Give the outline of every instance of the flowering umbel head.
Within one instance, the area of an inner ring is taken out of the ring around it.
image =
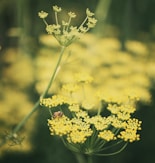
[[[79,39],[81,34],[85,33],[90,29],[94,27],[95,27],[97,20],[93,17],[94,15],[95,14],[89,11],[91,10],[87,9],[86,10],[86,17],[82,23],[78,26],[72,26],[71,24],[71,20],[76,17],[76,14],[73,12],[68,12],[68,21],[61,20],[63,21],[60,22],[58,18],[58,13],[62,11],[61,7],[55,6],[53,6],[53,10],[55,14],[55,24],[48,24],[45,19],[48,15],[49,14],[43,11],[39,12],[38,15],[41,19],[42,18],[46,26],[46,29],[47,33],[52,35],[57,39],[61,46],[65,46],[66,47],[76,40]]]
[[[60,94],[54,95],[50,98],[41,99],[40,103],[50,109],[51,119],[48,119],[48,124],[50,131],[51,135],[56,135],[61,137],[65,145],[71,150],[75,152],[79,152],[90,155],[109,155],[118,153],[124,149],[128,143],[140,140],[140,136],[138,133],[139,130],[141,130],[141,121],[135,118],[132,118],[132,114],[136,111],[135,106],[136,98],[131,99],[127,96],[126,101],[121,103],[107,103],[107,111],[110,113],[105,115],[104,114],[103,110],[95,114],[86,108],[82,101],[75,98],[78,92],[84,88],[84,86],[90,84],[85,82],[81,83],[81,80],[77,80],[77,85],[66,85],[66,84],[62,86],[62,93],[60,90]],[[109,149],[115,146],[119,147],[116,152],[107,154],[106,149]],[[105,150],[106,154],[103,153]],[[83,82],[86,78],[82,80]]]

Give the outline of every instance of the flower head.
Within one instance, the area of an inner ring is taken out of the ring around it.
[[[53,135],[57,135],[61,136],[65,135],[69,133],[71,129],[71,123],[69,119],[65,116],[63,115],[62,117],[58,118],[53,118],[50,120],[49,118],[48,123],[48,125],[52,136]]]
[[[86,11],[87,16],[90,17],[94,16],[94,13],[92,12],[87,8]]]
[[[76,16],[77,15],[73,12],[69,12],[68,14],[71,18],[75,18]]]
[[[43,11],[40,11],[38,14],[39,17],[43,19],[47,17],[48,15],[48,13]]]
[[[62,8],[61,10],[61,7],[58,7],[56,4],[54,7],[53,5],[53,10],[56,12],[61,12]]]
[[[116,139],[115,134],[110,130],[105,130],[101,132],[100,131],[98,137],[103,139],[107,141],[114,140]]]
[[[136,141],[140,140],[140,135],[136,133],[138,132],[135,130],[130,129],[126,129],[126,130],[120,132],[120,135],[119,133],[118,138],[123,139],[125,141],[133,142]]]
[[[46,29],[47,33],[53,35],[57,40],[61,46],[69,46],[71,43],[80,38],[80,35],[87,32],[90,28],[93,28],[96,24],[97,20],[91,16],[95,15],[91,12],[90,11],[89,9],[86,9],[86,15],[87,15],[85,19],[78,28],[77,26],[72,26],[71,23],[72,18],[75,18],[76,16],[77,15],[73,12],[68,12],[69,19],[68,22],[67,22],[63,20],[61,21],[62,23],[62,25],[59,24],[58,16],[57,12],[58,14],[62,9],[56,5],[52,7],[55,13],[55,18],[56,24],[48,25],[48,23],[44,20],[43,20],[46,26]],[[43,19],[47,17],[48,13],[42,11],[38,13],[39,17]],[[85,25],[86,27],[83,26]]]
[[[87,24],[88,28],[94,28],[96,24],[97,20],[97,19],[90,17],[88,17],[88,23]]]

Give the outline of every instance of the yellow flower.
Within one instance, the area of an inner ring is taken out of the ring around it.
[[[71,105],[68,107],[71,112],[79,112],[80,108],[81,107],[77,104],[72,104],[74,105]]]
[[[71,19],[76,17],[76,14],[73,12],[68,12],[69,18],[68,22],[62,20],[62,28],[59,24],[59,22],[58,18],[57,13],[61,11],[61,7],[59,7],[55,5],[54,7],[53,5],[53,9],[55,12],[55,17],[56,25],[48,25],[48,23],[44,20],[43,20],[46,26],[46,30],[48,34],[50,34],[54,36],[61,46],[65,46],[66,47],[70,45],[71,43],[80,38],[80,35],[87,32],[89,29],[94,27],[97,21],[96,19],[91,17],[92,16],[95,14],[91,13],[89,9],[86,10],[87,17],[84,20],[79,27],[79,29],[76,25],[75,27],[71,26]],[[42,12],[39,13],[39,17],[44,18],[47,16],[47,13],[46,13],[42,11]],[[85,25],[87,26],[85,30],[84,24]]]
[[[94,132],[90,129],[90,124],[86,122],[85,122],[80,118],[74,118],[71,120],[72,126],[71,131],[68,135],[67,140],[70,142],[75,143],[79,143],[83,144],[86,141],[87,137],[92,136],[90,135]]]
[[[109,121],[111,121],[111,125],[116,128],[125,128],[126,127],[126,123],[123,121],[119,119],[117,119],[119,118],[114,115],[108,117]]]
[[[126,120],[130,119],[131,116],[130,113],[124,112],[118,112],[117,115],[118,118],[122,120]]]
[[[87,16],[90,17],[94,15],[93,11],[92,13],[87,7],[86,12]]]
[[[73,12],[69,12],[68,14],[71,18],[75,18],[76,16],[77,15]]]
[[[114,134],[111,130],[105,130],[101,132],[99,132],[98,137],[103,139],[107,141],[113,140],[117,139],[116,138]]]
[[[54,24],[52,25],[48,25],[46,26],[46,30],[48,34],[55,34],[56,35],[61,33],[60,29],[60,25],[56,25]]]
[[[57,135],[61,136],[65,135],[69,133],[71,129],[71,123],[69,119],[65,116],[63,115],[62,117],[58,118],[54,118],[50,120],[49,118],[48,120],[48,124],[50,131],[51,135]]]
[[[52,98],[48,98],[40,99],[40,104],[50,108],[53,107],[57,107],[55,106],[61,105],[65,103],[66,103],[67,99],[67,97],[60,95],[53,95]]]
[[[135,130],[130,129],[126,129],[126,130],[120,132],[120,135],[119,133],[118,138],[125,140],[123,141],[127,141],[131,142],[140,140],[140,135],[136,133],[138,132]]]
[[[88,23],[87,24],[88,28],[94,28],[95,24],[96,26],[97,19],[90,17],[88,17]]]
[[[56,12],[61,12],[62,8],[61,10],[61,7],[58,7],[56,4],[54,7],[53,5],[53,10]]]
[[[83,119],[88,118],[88,112],[80,110],[78,110],[80,111],[76,113],[76,117],[79,118],[85,118]]]
[[[40,11],[38,14],[39,17],[43,19],[47,17],[48,15],[48,13],[43,11]]]
[[[47,25],[46,30],[48,34],[53,34],[54,30],[53,26],[51,25]]]
[[[131,115],[131,113],[134,113],[136,109],[134,105],[135,104],[130,103],[132,104],[129,103],[127,104],[118,104],[120,105],[116,104],[108,104],[108,105],[107,109],[113,114],[117,115],[118,118],[122,120],[126,120],[130,119]]]
[[[110,124],[112,122],[108,121],[110,120],[105,117],[102,117],[99,115],[96,116],[94,116],[90,119],[90,123],[94,125],[97,131],[98,130],[103,130],[107,128]]]
[[[142,121],[137,120],[139,119],[133,118],[131,118],[127,121],[126,126],[127,129],[137,130],[141,130],[141,127]]]
[[[75,130],[73,131],[68,135],[67,140],[71,143],[76,143],[74,144],[78,143],[82,144],[86,141],[87,137],[91,135],[92,132],[88,130],[89,131],[83,131]]]

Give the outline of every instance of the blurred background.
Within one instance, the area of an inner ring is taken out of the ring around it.
[[[92,74],[95,78],[98,85],[102,85],[102,88],[107,92],[117,96],[125,89],[134,89],[140,97],[140,100],[137,107],[137,111],[134,116],[143,121],[140,141],[128,145],[126,149],[121,153],[115,156],[105,157],[94,157],[94,162],[101,163],[101,162],[108,163],[135,163],[139,162],[144,163],[155,163],[155,158],[154,154],[155,150],[155,91],[155,17],[154,19],[155,4],[154,0],[85,0],[78,0],[74,1],[68,0],[11,0],[0,0],[0,142],[2,142],[22,119],[26,115],[30,112],[33,105],[45,88],[60,49],[58,43],[50,36],[46,35],[45,26],[42,21],[38,16],[38,12],[43,10],[49,13],[47,20],[49,22],[54,23],[54,18],[52,8],[53,5],[58,5],[64,10],[59,19],[66,19],[66,14],[70,11],[75,12],[77,16],[72,25],[80,24],[85,17],[85,10],[88,8],[95,13],[97,20],[98,18],[97,26],[84,36],[81,40],[69,47],[68,53],[73,53],[73,57],[71,61],[75,60],[79,62],[72,62],[62,70],[51,91],[56,93],[62,83],[70,80],[69,76],[78,71],[85,71]],[[48,111],[40,108],[32,116],[15,137],[0,148],[0,162],[5,163],[23,162],[52,163],[78,162],[77,155],[66,149],[60,139],[55,137],[50,136],[47,124],[47,119],[50,118]]]

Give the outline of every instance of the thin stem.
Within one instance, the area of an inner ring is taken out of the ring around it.
[[[117,145],[118,145],[124,141],[122,140],[118,142],[109,146],[103,148],[102,151],[105,150],[109,149]]]
[[[40,98],[44,98],[44,97],[48,92],[48,91],[52,84],[55,78],[55,76],[59,67],[63,54],[66,48],[64,45],[61,49],[60,55],[55,68],[53,72],[52,76],[47,87],[43,93]]]
[[[55,12],[55,15],[56,25],[58,25],[58,19],[57,12]]]
[[[97,114],[98,115],[100,115],[101,111],[101,107],[99,107]]]
[[[73,18],[69,17],[68,24],[66,30],[67,31],[68,31],[71,21],[71,19]]]
[[[47,27],[48,25],[48,24],[44,18],[43,21],[44,22]]]
[[[80,29],[86,22],[88,18],[88,16],[87,16],[79,27],[78,29]]]
[[[125,143],[123,147],[121,148],[119,148],[121,149],[117,151],[112,153],[106,153],[104,154],[100,153],[102,154],[98,153],[94,155],[99,156],[110,156],[115,155],[123,151],[126,147],[128,143]]]
[[[1,142],[0,145],[1,146],[3,146],[7,141],[7,140],[11,139],[14,135],[14,134],[18,132],[27,121],[36,110],[37,110],[40,103],[40,99],[38,99],[38,100],[35,104],[31,111],[31,112],[28,113],[22,120],[14,129],[10,135],[8,135],[7,139],[3,139],[5,140]],[[54,70],[51,78],[48,84],[46,89],[45,90],[42,94],[40,98],[44,98],[48,92],[53,82],[58,69],[63,55],[66,48],[67,47],[62,47],[61,50],[60,55]]]

